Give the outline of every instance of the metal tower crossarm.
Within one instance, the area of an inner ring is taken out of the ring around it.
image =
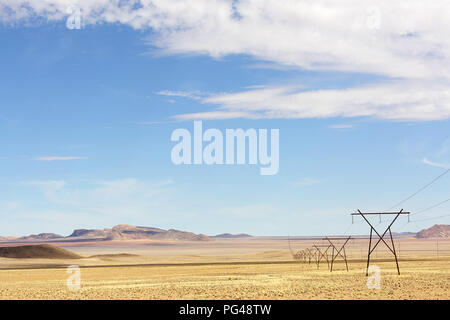
[[[394,255],[397,268],[398,275],[400,275],[399,265],[391,230],[391,227],[400,215],[409,215],[411,212],[406,212],[402,209],[398,212],[371,212],[363,213],[359,209],[357,213],[353,213],[350,215],[361,215],[371,228],[370,230],[369,245],[367,260],[366,277],[368,273],[370,262],[370,257],[373,252],[380,242],[383,242]],[[365,216],[368,215],[379,215],[381,218],[381,215],[396,215],[381,236],[380,234]],[[375,232],[379,239],[372,248],[372,240],[373,232]],[[390,236],[391,242],[391,246],[383,239],[388,231]]]

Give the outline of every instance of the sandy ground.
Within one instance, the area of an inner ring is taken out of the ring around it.
[[[430,240],[402,239],[395,241],[400,253],[401,276],[396,275],[395,263],[383,246],[373,254],[373,264],[380,268],[380,289],[368,289],[365,273],[365,259],[367,252],[367,240],[357,240],[350,242],[346,252],[349,259],[349,272],[345,271],[345,265],[340,261],[335,264],[335,271],[330,272],[325,261],[318,265],[293,261],[286,238],[255,238],[251,239],[218,240],[211,242],[194,243],[186,242],[172,242],[158,243],[145,241],[121,243],[115,242],[64,246],[70,250],[82,254],[87,258],[72,260],[27,259],[0,259],[0,299],[7,299],[450,299],[450,240]],[[69,276],[67,272],[67,265],[80,265],[80,290],[69,290],[66,283]],[[316,244],[325,244],[317,240],[291,240],[291,248],[293,252]],[[104,256],[88,257],[99,254]],[[134,255],[120,255],[125,253]]]

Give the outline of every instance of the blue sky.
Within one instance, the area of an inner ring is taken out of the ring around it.
[[[198,22],[185,21],[172,12],[187,29],[181,34],[171,26],[141,26],[141,20],[92,21],[99,18],[85,9],[85,26],[80,30],[66,29],[66,11],[38,11],[29,0],[30,17],[20,18],[4,13],[12,3],[3,0],[0,4],[0,128],[0,235],[18,235],[53,231],[67,236],[75,228],[102,228],[121,223],[179,229],[208,234],[245,232],[257,235],[312,235],[368,232],[364,223],[352,225],[349,213],[355,210],[384,210],[410,194],[444,171],[450,162],[449,111],[446,68],[447,52],[440,52],[442,66],[435,78],[436,61],[420,53],[410,57],[384,46],[377,56],[350,63],[352,57],[316,60],[323,53],[320,48],[280,47],[278,54],[262,44],[250,45],[257,35],[228,48],[237,37],[196,28]],[[193,130],[193,119],[203,119],[204,128],[263,128],[280,130],[280,171],[274,176],[259,176],[259,166],[175,166],[170,160],[172,131],[178,128]],[[405,209],[414,212],[449,198],[450,174],[404,204]],[[404,218],[398,225],[404,231],[415,231],[434,224],[450,223],[449,216],[439,219],[414,222],[404,227]],[[417,220],[448,214],[450,202],[419,216]],[[242,6],[240,23],[244,23],[251,7]],[[368,44],[355,42],[351,44],[361,52]],[[388,25],[386,33],[402,33]],[[277,41],[268,30],[267,41]],[[412,24],[419,30],[426,27]],[[371,36],[387,37],[384,33]]]

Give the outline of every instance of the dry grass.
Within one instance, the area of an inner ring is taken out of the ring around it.
[[[449,299],[450,262],[449,258],[441,257],[439,261],[434,257],[419,252],[403,255],[400,263],[402,274],[397,277],[394,263],[390,260],[385,262],[381,253],[378,261],[373,262],[381,268],[381,290],[369,290],[366,285],[365,264],[357,255],[361,250],[355,247],[352,254],[356,257],[349,263],[350,271],[346,272],[342,263],[336,265],[337,271],[330,273],[324,263],[318,271],[314,264],[290,263],[288,250],[275,250],[252,253],[248,250],[243,250],[241,255],[222,256],[221,263],[231,260],[249,261],[243,264],[213,264],[218,259],[199,249],[196,255],[185,255],[176,260],[169,256],[164,259],[179,262],[194,262],[198,265],[118,266],[93,267],[87,258],[81,270],[81,289],[77,291],[69,291],[66,286],[67,273],[65,268],[53,269],[46,268],[36,269],[8,269],[0,270],[0,298],[5,299]],[[162,262],[149,256],[142,255],[137,257],[129,256],[108,257],[108,260],[95,260],[96,263],[123,264],[139,263],[151,261]],[[3,259],[0,264],[3,268],[8,267]],[[416,260],[408,262],[408,256]]]

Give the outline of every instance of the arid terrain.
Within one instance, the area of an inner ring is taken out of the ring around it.
[[[420,239],[410,236],[396,238],[396,247],[399,252],[401,276],[396,275],[395,263],[387,248],[382,245],[372,254],[372,264],[380,268],[381,289],[368,289],[365,271],[368,241],[364,239],[351,240],[346,248],[349,264],[349,271],[345,271],[345,265],[340,258],[336,260],[333,273],[329,271],[325,259],[320,264],[294,261],[292,253],[315,244],[324,244],[321,238],[250,237],[246,238],[217,238],[209,241],[141,240],[57,243],[52,244],[80,255],[79,259],[41,258],[26,259],[22,258],[0,258],[0,299],[7,299],[450,299],[450,239]],[[68,290],[67,279],[72,275],[66,272],[69,265],[80,266],[80,289]]]

